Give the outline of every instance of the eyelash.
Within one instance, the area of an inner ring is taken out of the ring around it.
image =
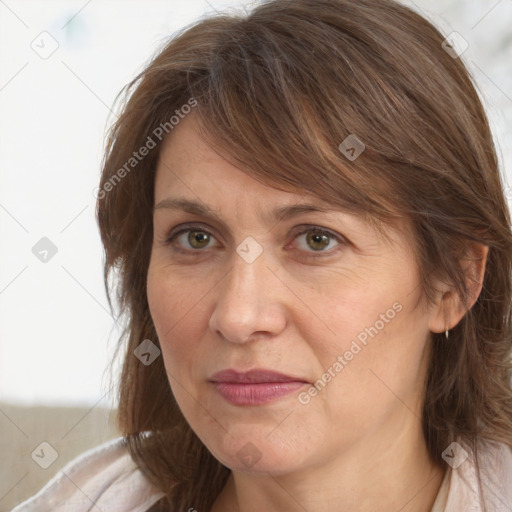
[[[321,257],[331,256],[345,245],[348,245],[348,241],[340,235],[337,235],[319,226],[310,226],[294,234],[294,241],[300,236],[312,232],[316,234],[325,235],[334,240],[339,244],[327,251],[304,251],[312,253],[308,257],[316,258]],[[193,231],[197,231],[208,235],[215,238],[209,231],[197,225],[187,225],[178,231],[169,235],[165,241],[165,245],[170,245],[181,235]],[[191,255],[194,253],[198,255],[207,249],[184,249],[179,247],[173,246],[172,249],[177,252],[184,254]]]

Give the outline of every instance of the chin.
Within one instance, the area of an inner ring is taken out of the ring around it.
[[[298,452],[296,448],[283,442],[280,438],[270,438],[267,431],[259,433],[255,432],[254,426],[247,428],[247,432],[243,433],[239,427],[236,434],[229,435],[225,434],[221,440],[213,440],[209,437],[203,441],[214,457],[231,470],[239,472],[272,474],[276,475],[289,473],[301,469],[305,464],[306,454]]]

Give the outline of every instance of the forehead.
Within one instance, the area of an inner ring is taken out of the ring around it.
[[[213,149],[201,136],[197,119],[191,114],[178,125],[164,142],[158,160],[155,184],[155,204],[162,200],[166,194],[180,192],[189,195],[207,194],[224,202],[228,199],[234,199],[238,198],[276,200],[287,203],[304,202],[314,202],[325,207],[334,206],[307,192],[278,182],[274,184],[265,183],[241,170],[226,158]]]
[[[197,114],[191,113],[177,125],[163,143],[158,160],[155,182],[155,210],[167,208],[184,211],[221,220],[223,214],[230,210],[240,213],[247,210],[265,224],[272,225],[305,212],[336,215],[340,222],[358,226],[359,231],[375,235],[387,244],[409,245],[412,235],[410,221],[404,217],[391,225],[384,225],[353,210],[325,200],[304,190],[299,190],[281,183],[270,184],[263,182],[241,170],[212,148],[202,136]]]

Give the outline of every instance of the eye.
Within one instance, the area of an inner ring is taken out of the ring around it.
[[[322,256],[327,252],[329,256],[333,252],[337,250],[336,248],[344,244],[344,238],[322,228],[314,226],[309,226],[308,228],[301,231],[295,235],[294,240],[296,240],[300,250],[312,253],[318,253],[318,256]]]
[[[197,251],[209,247],[210,242],[215,239],[209,232],[197,226],[193,227],[186,227],[177,232],[170,235],[167,240],[167,244],[172,244],[175,240],[179,243],[174,248],[176,251],[185,252]]]
[[[294,234],[293,241],[298,247],[301,252],[309,253],[308,256],[317,257],[328,256],[335,252],[340,248],[348,243],[343,237],[318,226],[310,226]],[[167,245],[172,245],[173,250],[186,254],[199,253],[204,249],[216,247],[210,243],[216,240],[214,236],[208,231],[199,226],[185,226],[177,232],[171,232],[166,241]]]

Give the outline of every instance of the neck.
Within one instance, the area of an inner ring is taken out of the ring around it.
[[[444,467],[434,464],[429,457],[421,430],[415,421],[415,430],[402,430],[400,435],[379,437],[372,442],[365,439],[329,460],[326,464],[304,468],[292,474],[279,475],[232,472],[210,512],[275,512],[285,510],[292,512],[322,512],[329,510],[348,512],[373,512],[377,510],[399,510],[403,512],[430,512],[440,487],[444,474]]]

